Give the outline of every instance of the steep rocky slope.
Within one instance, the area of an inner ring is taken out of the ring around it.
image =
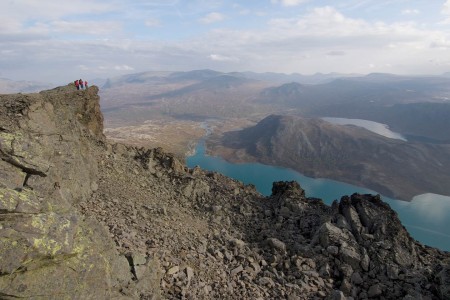
[[[306,118],[291,116],[271,115],[260,121],[257,125],[238,131],[225,133],[219,140],[213,140],[213,152],[231,160],[248,161],[257,161],[267,164],[280,165],[294,169],[308,176],[329,178],[369,188],[390,197],[409,201],[413,196],[425,193],[434,193],[444,195],[450,195],[450,186],[446,183],[450,182],[450,145],[442,145],[403,141],[385,137],[356,126],[346,126],[331,124],[320,119]]]
[[[354,194],[328,207],[318,199],[307,199],[296,182],[275,182],[271,197],[262,197],[254,188],[216,173],[207,172],[197,168],[188,169],[173,156],[158,149],[147,149],[108,143],[102,135],[102,118],[99,111],[97,90],[94,86],[87,91],[76,91],[71,85],[37,94],[0,96],[0,164],[0,298],[67,299],[281,299],[449,299],[450,254],[421,245],[411,238],[392,210],[376,196]]]

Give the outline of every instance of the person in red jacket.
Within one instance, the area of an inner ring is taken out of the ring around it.
[[[80,87],[79,86],[79,82],[80,81],[76,80],[74,81],[75,85],[75,87],[76,87],[78,91]]]
[[[84,84],[82,79],[79,79],[79,85],[81,88],[82,90],[83,88],[83,84]]]
[[[88,88],[88,82],[86,81],[84,81],[84,85],[87,90]]]

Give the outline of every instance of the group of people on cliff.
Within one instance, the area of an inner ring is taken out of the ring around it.
[[[77,80],[74,81],[75,86],[77,89],[78,90],[86,88],[87,90],[88,86],[88,82],[86,81],[84,81],[81,79]]]

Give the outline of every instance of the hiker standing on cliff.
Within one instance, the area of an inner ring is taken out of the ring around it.
[[[82,90],[84,88],[83,85],[83,80],[81,79],[79,79],[79,84]]]
[[[88,82],[86,81],[84,81],[84,85],[87,90],[88,88]]]
[[[79,89],[79,81],[77,80],[74,81],[75,86],[77,89],[78,91]]]

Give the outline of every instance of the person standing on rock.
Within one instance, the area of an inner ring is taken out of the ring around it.
[[[85,89],[88,89],[88,83],[89,82],[85,81],[84,82]]]
[[[75,83],[75,87],[76,87],[78,91],[79,89],[79,82],[80,81],[76,80],[73,82]]]
[[[79,79],[79,84],[82,90],[84,88],[83,84],[83,80],[81,79]]]

